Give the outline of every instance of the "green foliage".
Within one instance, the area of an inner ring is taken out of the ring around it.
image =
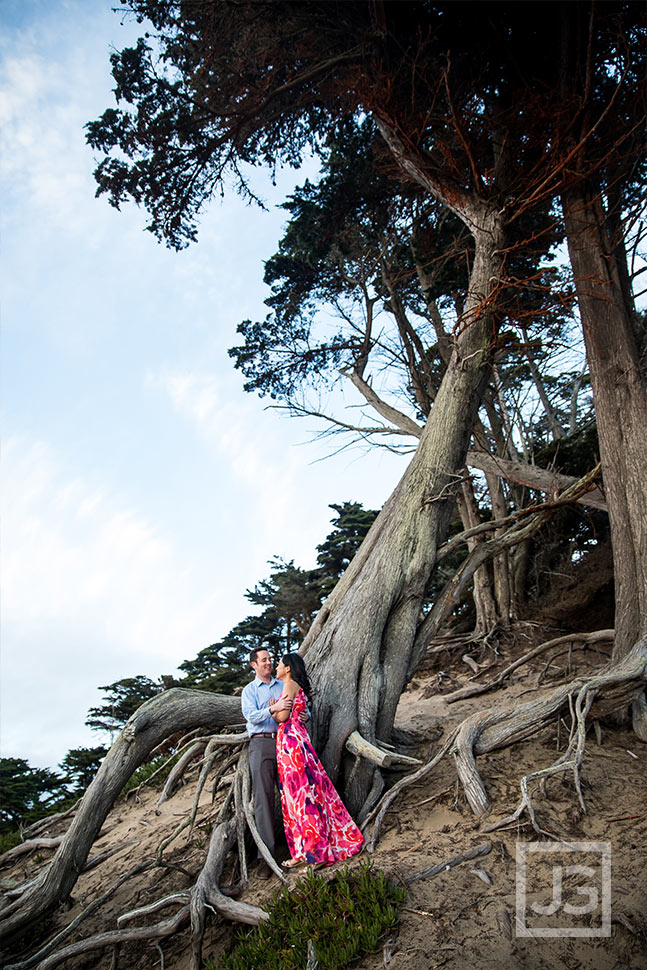
[[[107,749],[101,745],[93,748],[82,747],[77,749],[71,749],[61,762],[60,767],[66,772],[67,780],[74,784],[74,792],[79,794],[87,788],[96,774],[104,757],[107,753]]]
[[[329,880],[311,872],[293,889],[284,888],[269,910],[269,920],[250,931],[241,932],[235,949],[216,963],[209,959],[205,961],[206,970],[301,970],[306,967],[308,940],[312,941],[320,970],[337,970],[346,966],[355,958],[378,951],[381,937],[397,924],[397,910],[406,897],[406,890],[391,884],[380,870],[375,872],[367,862],[352,872],[346,868]]]
[[[68,796],[65,779],[48,769],[31,768],[26,760],[17,758],[0,758],[0,824],[5,826],[34,821],[51,813],[54,803]]]
[[[338,514],[331,520],[334,527],[322,544],[317,546],[317,558],[318,568],[317,579],[322,601],[328,596],[350,563],[377,516],[377,511],[364,509],[361,503],[345,502],[340,505],[332,503],[329,507]]]
[[[132,678],[124,678],[110,685],[102,686],[97,689],[105,692],[104,705],[90,709],[85,724],[94,730],[105,731],[110,733],[121,730],[131,715],[146,701],[160,693],[165,687],[171,685],[153,681],[142,674]]]
[[[8,851],[21,843],[22,839],[20,831],[16,830],[12,830],[10,831],[0,832],[0,855]]]
[[[535,462],[542,467],[553,468],[559,472],[577,477],[584,475],[594,467],[599,460],[599,446],[596,426],[592,424],[576,434],[552,442],[542,449],[535,452]]]

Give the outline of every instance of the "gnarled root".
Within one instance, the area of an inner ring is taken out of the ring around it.
[[[79,875],[84,869],[90,848],[97,837],[105,819],[126,782],[154,748],[175,731],[186,731],[201,725],[224,727],[240,721],[240,702],[238,698],[176,688],[158,695],[141,706],[130,719],[105,758],[95,778],[85,794],[72,823],[50,865],[18,900],[8,903],[0,913],[0,937],[10,937],[47,913],[68,896]]]
[[[517,819],[526,809],[535,828],[539,831],[531,804],[528,783],[535,778],[543,779],[558,772],[572,769],[580,805],[585,811],[580,782],[580,771],[584,750],[587,716],[592,710],[597,718],[641,700],[647,681],[647,638],[637,643],[621,661],[592,676],[581,677],[557,688],[547,696],[513,709],[488,710],[476,713],[465,719],[446,740],[442,748],[425,766],[403,779],[390,790],[366,822],[375,817],[374,829],[367,846],[371,852],[377,843],[382,822],[387,810],[403,789],[420,780],[433,769],[449,751],[453,754],[466,797],[475,815],[482,816],[489,808],[489,799],[476,765],[476,756],[505,747],[534,735],[568,707],[572,711],[574,723],[567,750],[554,765],[522,780],[522,801],[515,813],[499,823],[489,826],[485,830],[490,831]]]
[[[190,899],[192,970],[199,970],[202,966],[202,944],[205,926],[206,908],[210,906],[225,918],[254,926],[269,918],[268,914],[258,907],[232,900],[221,893],[218,884],[227,854],[236,842],[237,834],[237,822],[233,818],[215,827],[212,833],[206,860],[201,872],[191,892]]]

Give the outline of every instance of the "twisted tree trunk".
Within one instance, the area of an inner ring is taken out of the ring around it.
[[[345,740],[355,730],[371,743],[390,736],[397,704],[409,674],[424,590],[436,561],[436,552],[445,535],[458,490],[471,434],[490,368],[490,352],[497,329],[492,308],[502,263],[503,232],[498,214],[485,205],[463,200],[463,214],[475,238],[475,252],[464,313],[458,324],[452,355],[416,452],[398,486],[385,505],[344,576],[322,608],[302,646],[316,691],[313,722],[314,739],[330,777],[341,786],[351,812],[367,812],[381,790],[381,779],[374,766],[345,753]]]

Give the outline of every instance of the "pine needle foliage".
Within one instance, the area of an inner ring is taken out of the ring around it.
[[[249,931],[240,933],[235,948],[217,963],[210,959],[205,962],[205,970],[305,970],[308,958],[308,941],[312,942],[317,957],[319,970],[340,970],[359,957],[378,951],[383,935],[397,924],[399,908],[406,896],[406,890],[390,883],[381,871],[373,869],[369,863],[364,863],[352,872],[346,867],[330,880],[311,871],[292,889],[284,888],[269,910],[269,920]]]

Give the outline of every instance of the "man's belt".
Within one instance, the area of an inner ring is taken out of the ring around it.
[[[276,738],[278,734],[275,732],[256,732],[250,736],[250,740],[252,740],[259,737]]]

